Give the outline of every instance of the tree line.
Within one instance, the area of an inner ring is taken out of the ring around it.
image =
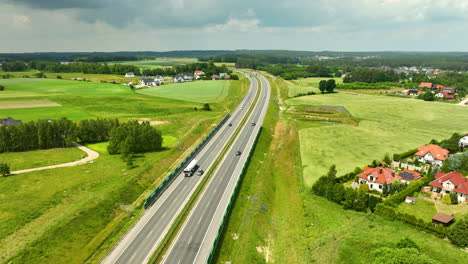
[[[22,61],[16,61],[12,62],[6,62],[2,63],[1,67],[3,71],[9,72],[13,72],[24,71],[28,69],[28,68],[27,64]]]
[[[264,70],[272,74],[272,75],[279,76],[286,80],[291,80],[299,78],[318,77],[332,77],[333,75],[329,68],[319,65],[314,65],[306,67],[302,66],[282,64],[278,64],[280,65],[276,65],[264,67],[259,67],[260,70]]]
[[[364,68],[355,70],[350,73],[346,74],[346,75],[343,79],[343,83],[362,82],[366,83],[389,82],[398,82],[403,77],[397,73],[392,70],[387,71],[372,69]]]
[[[33,121],[9,126],[0,126],[0,153],[5,152],[13,152],[71,146],[72,142],[91,143],[110,141],[110,150],[111,154],[121,153],[122,151],[120,144],[134,144],[135,146],[124,146],[132,153],[157,150],[161,149],[162,139],[161,133],[150,126],[148,122],[140,124],[135,121],[125,123],[121,123],[116,119],[101,119],[83,120],[76,123],[66,118],[52,121],[46,120]],[[126,137],[122,135],[126,133]]]
[[[32,61],[30,64],[30,68],[46,72],[55,72],[59,73],[76,72],[87,74],[110,74],[123,75],[128,72],[133,72],[137,75],[141,75],[140,69],[133,65],[119,64],[115,64],[109,65],[105,63],[96,63],[92,62],[88,63],[76,63],[62,64],[58,62],[46,61]]]

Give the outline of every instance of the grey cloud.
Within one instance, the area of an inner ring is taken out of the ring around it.
[[[111,1],[105,0],[6,0],[7,3],[14,4],[19,4],[30,7],[34,8],[45,9],[56,10],[54,9],[75,8],[100,8],[104,7],[109,4],[111,4]]]

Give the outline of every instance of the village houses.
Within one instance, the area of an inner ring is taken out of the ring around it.
[[[398,180],[394,173],[390,168],[378,167],[374,168],[370,167],[366,167],[363,173],[357,175],[359,184],[366,184],[369,186],[369,190],[376,190],[383,193],[383,188],[384,184],[391,184],[393,181]]]
[[[445,161],[449,154],[449,151],[437,145],[431,144],[429,145],[424,145],[418,148],[418,150],[415,154],[420,162],[422,162],[435,166],[442,166],[443,162]]]
[[[432,186],[432,191],[437,194],[440,194],[441,196],[446,195],[452,193],[456,193],[458,201],[461,203],[468,202],[468,178],[464,177],[464,175],[458,172],[449,172],[451,173],[438,172],[435,176],[435,180],[428,185]]]

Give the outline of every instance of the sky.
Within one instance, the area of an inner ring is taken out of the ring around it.
[[[468,51],[468,0],[234,0],[65,0],[0,0],[0,52],[51,52],[80,51],[142,51],[246,49],[278,49],[320,51],[326,50],[339,51]]]

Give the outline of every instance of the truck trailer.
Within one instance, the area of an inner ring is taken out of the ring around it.
[[[186,177],[192,176],[196,171],[198,167],[197,160],[192,160],[184,170],[184,173]]]

